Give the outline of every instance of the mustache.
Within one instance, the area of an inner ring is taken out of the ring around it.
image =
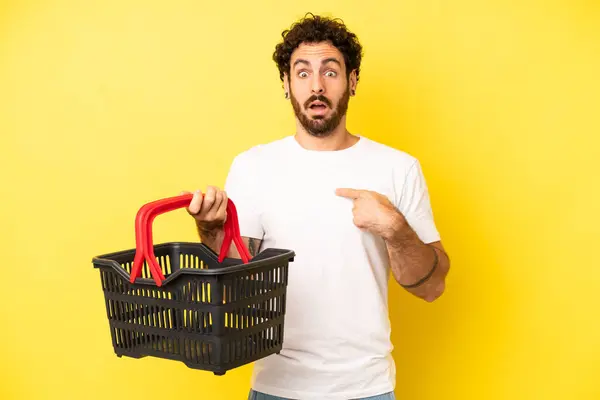
[[[331,102],[329,99],[322,95],[313,95],[305,102],[304,107],[307,108],[310,104],[311,103],[315,101],[320,101],[327,105],[330,109],[332,106]]]

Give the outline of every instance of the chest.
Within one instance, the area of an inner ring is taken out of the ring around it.
[[[263,191],[261,220],[267,241],[278,242],[281,246],[289,245],[285,242],[314,241],[322,244],[335,245],[340,242],[349,243],[363,240],[364,234],[353,225],[353,200],[337,196],[335,192],[337,188],[348,188],[370,190],[386,195],[391,201],[395,201],[395,188],[390,175],[385,171],[377,172],[354,163],[342,165],[329,164],[321,165],[306,165],[301,168],[293,165],[280,167],[279,179],[265,181],[265,190]]]

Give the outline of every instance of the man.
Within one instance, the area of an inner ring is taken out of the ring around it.
[[[395,376],[387,304],[389,271],[397,282],[416,296],[430,302],[443,294],[449,263],[433,219],[427,187],[418,161],[412,156],[347,131],[346,114],[349,98],[355,95],[359,78],[362,48],[356,37],[339,21],[311,15],[297,22],[283,37],[274,54],[286,96],[290,99],[296,118],[296,134],[270,143],[256,146],[235,157],[224,190],[209,186],[205,194],[196,191],[187,211],[194,217],[202,241],[218,252],[222,242],[227,198],[231,197],[237,206],[241,233],[252,256],[269,247],[292,249],[297,255],[290,266],[284,341],[281,353],[256,361],[249,399],[300,399],[305,400],[394,399]],[[229,255],[240,258],[233,245]]]

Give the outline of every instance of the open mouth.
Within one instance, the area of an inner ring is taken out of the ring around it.
[[[308,108],[312,110],[318,111],[322,111],[326,109],[327,107],[328,106],[324,103],[317,101],[312,103],[311,103]]]

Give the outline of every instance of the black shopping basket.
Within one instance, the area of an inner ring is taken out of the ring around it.
[[[279,352],[282,347],[289,263],[294,259],[294,251],[269,248],[252,258],[241,239],[235,205],[229,198],[227,206],[227,219],[224,227],[225,238],[219,255],[202,243],[176,242],[153,245],[152,222],[159,214],[189,205],[192,195],[186,194],[149,203],[139,209],[135,224],[137,248],[93,257],[93,267],[99,269],[114,350],[117,355],[138,358],[148,356],[181,361],[191,368],[209,371],[222,376],[226,371]],[[226,258],[232,240],[242,259]]]

